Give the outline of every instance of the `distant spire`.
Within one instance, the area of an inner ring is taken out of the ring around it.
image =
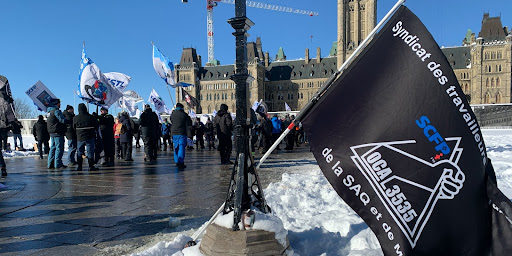
[[[332,44],[332,46],[330,50],[329,56],[337,56],[337,43],[335,40]]]
[[[280,47],[276,56],[276,61],[282,61],[286,60],[286,56],[282,47]]]

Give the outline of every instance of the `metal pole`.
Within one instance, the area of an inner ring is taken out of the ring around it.
[[[175,106],[175,104],[172,98],[171,92],[169,87],[170,86],[166,84],[166,88],[167,87],[171,102],[173,107]]]
[[[365,39],[356,49],[351,55],[343,64],[336,73],[331,76],[324,84],[322,88],[318,91],[316,93],[307,105],[297,114],[296,118],[287,128],[269,149],[262,157],[258,163],[256,169],[259,169],[261,165],[275,149],[292,129],[303,119],[316,104],[319,100],[321,96],[325,93],[335,79],[352,63],[357,56],[371,41],[375,35],[386,22],[395,12],[406,0],[398,0],[397,2],[385,16],[368,35]]]

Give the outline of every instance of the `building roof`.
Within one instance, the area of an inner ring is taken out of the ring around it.
[[[462,47],[443,48],[442,51],[448,60],[453,70],[454,69],[463,69],[467,68],[470,64],[470,60],[471,56],[470,51],[471,47],[469,46],[460,46]]]
[[[506,37],[506,33],[505,29],[502,25],[501,18],[499,17],[489,17],[489,13],[485,13],[483,17],[481,30],[480,31],[478,36],[483,38],[484,42],[497,41],[504,41]]]
[[[235,70],[235,69],[234,65],[223,65],[219,66],[209,66],[200,68],[198,72],[198,76],[201,81],[207,81],[226,80],[231,80],[230,77],[234,74]]]
[[[179,64],[182,65],[191,64],[194,62],[199,65],[202,65],[198,56],[195,48],[184,48],[182,52],[182,54],[181,59]]]
[[[327,57],[321,59],[319,64],[316,59],[311,59],[307,65],[304,60],[296,60],[275,62],[271,63],[267,69],[266,78],[270,81],[290,80],[303,79],[326,78],[336,72],[337,68],[337,59],[334,55],[334,57]]]

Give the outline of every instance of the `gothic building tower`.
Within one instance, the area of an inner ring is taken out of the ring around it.
[[[377,0],[338,0],[338,20],[337,33],[338,37],[337,42],[337,64],[339,68],[343,63],[373,29],[376,25],[377,7]]]

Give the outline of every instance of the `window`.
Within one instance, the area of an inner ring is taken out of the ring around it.
[[[500,78],[498,78],[500,77],[496,78],[496,87],[499,87],[500,85]]]
[[[490,102],[490,94],[487,92],[485,96],[484,101],[485,104],[489,104]]]
[[[495,86],[495,82],[494,78],[491,78],[491,87],[494,87]]]
[[[501,94],[498,92],[496,95],[495,100],[497,101],[494,103],[501,103]]]
[[[486,81],[486,87],[489,88],[489,78],[487,78]]]

